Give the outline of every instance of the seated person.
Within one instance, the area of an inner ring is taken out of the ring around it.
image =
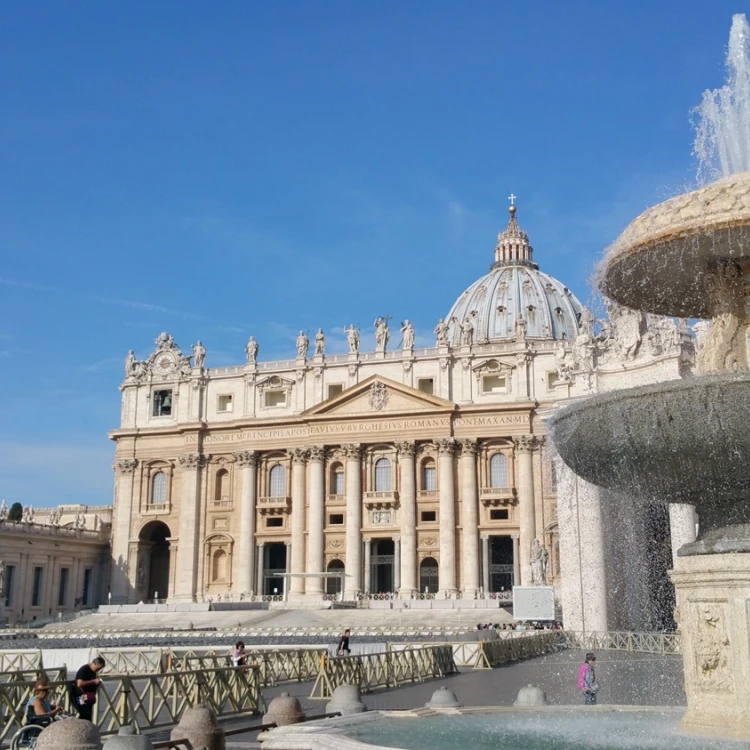
[[[45,678],[37,680],[33,688],[32,694],[27,703],[26,716],[27,724],[35,724],[44,727],[48,726],[62,709],[62,707],[51,703],[47,700],[51,687]]]

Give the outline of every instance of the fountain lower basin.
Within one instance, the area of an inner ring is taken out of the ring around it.
[[[263,750],[384,750],[389,747],[410,750],[453,750],[458,747],[469,747],[474,750],[643,750],[743,750],[750,747],[750,743],[686,735],[679,731],[682,710],[666,707],[652,708],[622,706],[614,707],[605,706],[587,707],[572,707],[459,709],[442,712],[430,711],[382,711],[272,730],[261,738]]]
[[[750,372],[720,374],[666,382],[594,396],[564,408],[550,420],[551,434],[561,458],[582,478],[596,485],[628,492],[647,501],[694,504],[700,515],[701,534],[696,542],[681,549],[680,554],[695,554],[750,551],[750,503],[748,499],[750,484]]]

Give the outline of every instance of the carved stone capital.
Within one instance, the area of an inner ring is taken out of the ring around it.
[[[357,443],[350,444],[346,444],[341,446],[344,451],[347,459],[355,459],[359,460],[361,456],[362,448],[361,444]]]
[[[455,453],[457,445],[455,439],[451,437],[443,438],[436,441],[439,456],[453,456]]]
[[[464,438],[459,440],[459,443],[462,455],[476,456],[478,447],[477,440],[472,438]]]
[[[309,450],[309,461],[321,461],[325,460],[326,452],[324,446],[312,446]]]
[[[413,458],[415,454],[415,441],[399,441],[395,443],[395,447],[397,448],[399,456],[403,458]]]
[[[513,439],[516,450],[520,453],[530,453],[540,446],[540,441],[538,436],[534,435],[522,435]]]
[[[308,449],[303,447],[298,447],[287,450],[293,464],[305,464],[308,454]]]
[[[196,470],[204,466],[207,458],[204,454],[198,453],[190,453],[188,454],[183,454],[178,456],[178,461],[181,467],[186,470]]]
[[[234,457],[238,465],[243,468],[246,467],[255,467],[257,464],[258,456],[255,450],[248,450],[234,453]]]
[[[117,469],[120,474],[133,474],[138,464],[137,459],[132,458],[130,459],[122,459],[117,461]]]

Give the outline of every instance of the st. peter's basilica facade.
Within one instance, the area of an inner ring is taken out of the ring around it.
[[[604,566],[607,520],[596,521],[598,497],[556,461],[545,435],[544,417],[567,400],[601,390],[685,375],[691,366],[694,339],[684,326],[617,307],[609,310],[609,320],[597,322],[562,283],[538,270],[527,235],[518,225],[513,205],[507,228],[499,235],[490,271],[463,292],[435,329],[435,347],[417,348],[409,320],[392,329],[388,318],[375,319],[376,351],[361,351],[359,333],[352,325],[347,331],[349,353],[326,354],[323,330],[311,342],[301,331],[295,359],[271,362],[259,360],[259,343],[251,336],[241,365],[209,369],[201,341],[186,357],[168,333],[161,334],[149,359],[139,362],[129,353],[123,385],[121,426],[110,434],[116,445],[116,480],[112,546],[112,603],[129,603],[157,599],[180,602],[281,598],[302,604],[333,598],[465,599],[508,596],[513,584],[549,583],[571,612],[591,595],[606,612],[607,582],[590,582],[590,565]],[[583,502],[595,503],[582,514]]]

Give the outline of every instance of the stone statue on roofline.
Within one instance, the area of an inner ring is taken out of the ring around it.
[[[7,521],[8,511],[7,504],[4,498],[0,504],[0,523]]]
[[[325,335],[323,329],[319,328],[315,336],[315,356],[323,356],[325,352]]]
[[[400,330],[403,335],[403,342],[402,346],[404,350],[410,350],[414,348],[415,340],[415,330],[413,325],[407,318],[402,324],[402,326]]]
[[[347,336],[347,341],[350,353],[357,353],[360,345],[360,337],[359,332],[352,322],[349,327],[344,329]]]
[[[259,349],[259,345],[254,336],[250,336],[247,344],[245,349],[248,362],[254,364],[257,362],[257,357]]]
[[[448,327],[443,318],[440,318],[437,325],[434,330],[436,337],[436,342],[438,347],[448,347]]]
[[[206,350],[202,343],[199,339],[196,344],[191,347],[194,353],[194,367],[201,369],[204,367],[206,354]]]
[[[307,358],[308,353],[309,349],[309,339],[304,331],[300,330],[299,334],[296,341],[297,353],[297,358]]]
[[[547,576],[549,559],[549,555],[545,547],[538,538],[533,541],[531,556],[531,573],[532,585],[547,585]]]
[[[391,316],[378,316],[374,322],[376,343],[375,351],[384,353],[386,350],[387,344],[390,337],[390,331],[387,320]]]
[[[469,316],[467,316],[461,324],[461,344],[464,346],[471,346],[473,343],[474,331],[474,327]]]

